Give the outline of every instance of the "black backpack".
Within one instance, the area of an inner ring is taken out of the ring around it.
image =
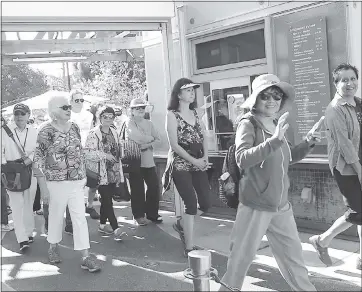
[[[231,208],[237,209],[239,202],[239,182],[241,178],[245,175],[245,171],[239,168],[236,162],[235,155],[236,145],[234,144],[229,148],[223,163],[222,174],[219,179],[219,199],[226,205]],[[255,117],[251,116],[247,118],[253,125],[255,130],[256,126],[256,123],[254,118]]]

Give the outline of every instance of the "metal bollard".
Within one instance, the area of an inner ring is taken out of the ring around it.
[[[204,250],[195,250],[188,253],[188,260],[190,268],[184,271],[184,276],[189,279],[193,280],[194,291],[210,291],[210,271],[216,272],[211,266],[211,252]]]

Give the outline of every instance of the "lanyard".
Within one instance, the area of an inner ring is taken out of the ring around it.
[[[25,138],[24,142],[24,145],[22,145],[17,133],[16,129],[15,127],[14,131],[16,135],[20,145],[21,145],[22,148],[25,153],[25,147],[27,139],[28,133],[28,128],[26,128],[26,131],[27,129]]]

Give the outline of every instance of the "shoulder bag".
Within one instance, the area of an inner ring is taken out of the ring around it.
[[[30,188],[32,176],[32,161],[26,156],[24,146],[22,150],[16,141],[15,142],[14,136],[12,132],[6,124],[4,124],[3,127],[7,134],[12,139],[16,146],[21,156],[21,158],[13,161],[9,161],[1,167],[1,179],[5,188],[11,192],[22,192]]]
[[[120,134],[122,142],[121,149],[121,160],[124,174],[125,173],[136,172],[140,172],[141,160],[141,150],[139,145],[135,142],[129,139],[126,139],[125,135],[126,129],[126,122],[124,122],[121,128],[121,130]]]

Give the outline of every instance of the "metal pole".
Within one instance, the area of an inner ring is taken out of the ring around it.
[[[194,277],[193,281],[194,291],[210,291],[210,280],[211,258],[211,252],[204,250],[195,250],[188,253],[188,260],[191,273]]]

